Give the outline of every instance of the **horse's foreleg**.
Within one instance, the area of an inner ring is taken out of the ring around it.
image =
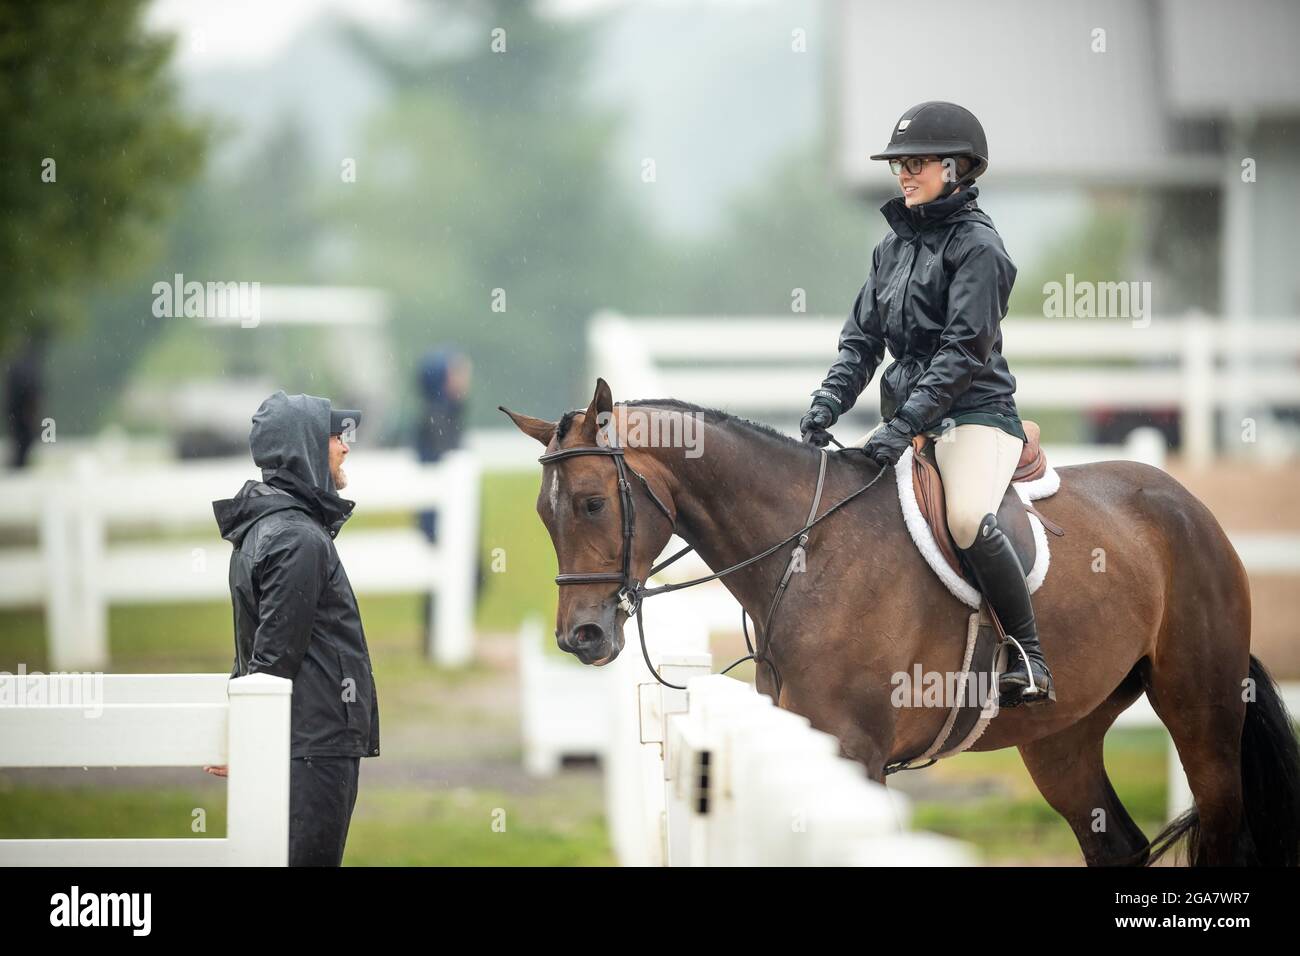
[[[814,727],[839,739],[841,756],[862,764],[870,780],[883,784],[885,780],[884,768],[889,758],[897,713],[889,704],[888,698],[880,695],[854,696],[852,706],[845,706],[843,697],[823,687],[806,694],[798,684],[785,683],[782,687],[779,706],[807,717]]]

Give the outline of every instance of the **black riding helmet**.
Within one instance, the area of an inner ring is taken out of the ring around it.
[[[942,101],[927,101],[912,107],[902,115],[894,127],[889,144],[884,150],[871,156],[871,160],[885,160],[907,156],[964,156],[972,158],[973,166],[960,181],[964,183],[972,182],[988,168],[988,151],[985,133],[978,119],[968,110],[953,103]]]

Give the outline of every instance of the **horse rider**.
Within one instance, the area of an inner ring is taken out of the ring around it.
[[[881,379],[881,421],[861,451],[880,466],[895,464],[918,433],[931,434],[945,491],[947,523],[955,543],[1006,633],[1021,645],[1023,657],[1013,649],[998,688],[1003,705],[1042,703],[1051,699],[1052,677],[1042,653],[1025,573],[1009,539],[998,526],[996,513],[1026,440],[1014,398],[1015,380],[1003,355],[1000,326],[1017,271],[988,215],[978,207],[975,181],[989,166],[984,128],[971,112],[953,103],[931,100],[912,107],[895,124],[888,147],[869,158],[888,161],[903,193],[880,208],[891,229],[874,249],[870,272],[839,335],[837,357],[799,425],[805,440],[824,447],[827,429],[852,407],[882,361],[886,346],[895,360]]]

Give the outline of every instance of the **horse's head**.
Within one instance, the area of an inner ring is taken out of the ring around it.
[[[616,658],[624,646],[622,627],[628,616],[625,589],[643,581],[656,556],[662,551],[672,534],[671,502],[661,472],[646,453],[628,449],[623,455],[608,453],[622,444],[610,431],[618,428],[608,383],[600,378],[588,409],[567,413],[558,423],[502,410],[523,431],[547,448],[536,509],[552,539],[560,572],[556,635],[558,646],[588,664],[605,664]],[[633,504],[630,539],[625,532],[623,515],[629,501]],[[572,449],[606,449],[589,453],[565,452]],[[624,494],[620,492],[620,473],[626,477]]]

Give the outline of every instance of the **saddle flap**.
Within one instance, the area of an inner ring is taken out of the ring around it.
[[[945,498],[941,476],[934,458],[934,445],[932,440],[923,435],[913,437],[913,484],[918,505],[945,560],[958,574],[965,575],[953,540],[947,526]]]
[[[913,437],[913,484],[918,505],[945,560],[951,568],[973,586],[977,586],[973,576],[968,573],[961,560],[955,543],[948,528],[943,483],[934,455],[934,441],[923,435]],[[1036,557],[1036,545],[1026,506],[1016,491],[1008,484],[997,512],[998,525],[1011,542],[1026,575],[1032,570]],[[1035,467],[1042,473],[1046,468],[1045,458],[1035,444],[1037,455]]]

